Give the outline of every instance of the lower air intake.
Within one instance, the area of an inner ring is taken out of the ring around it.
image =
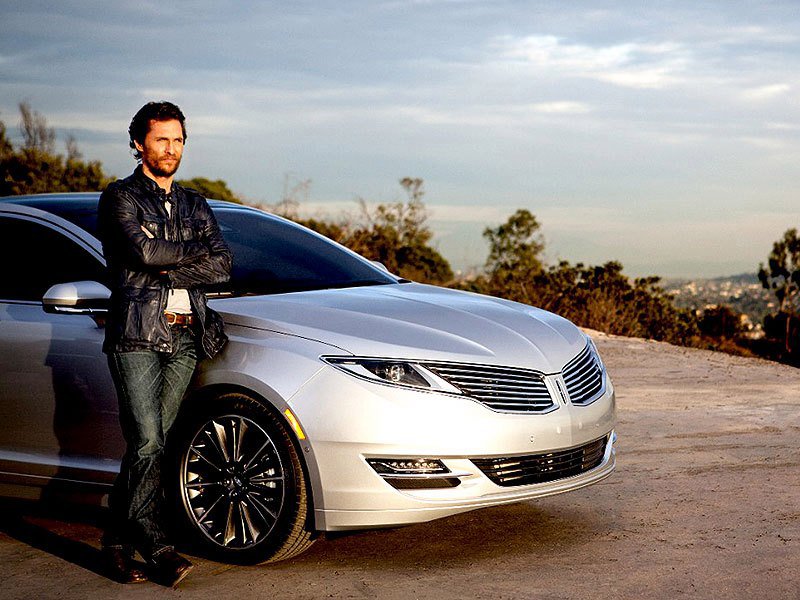
[[[471,459],[474,464],[497,485],[506,487],[545,483],[581,474],[595,468],[601,464],[604,457],[608,436],[602,438],[581,446],[569,449],[541,454],[483,459]]]

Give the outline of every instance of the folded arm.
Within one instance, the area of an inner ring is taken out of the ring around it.
[[[173,288],[187,288],[196,286],[223,283],[229,280],[232,263],[232,255],[222,235],[216,220],[211,210],[207,208],[202,222],[202,228],[198,235],[200,242],[208,250],[207,254],[196,259],[185,261],[166,272]]]
[[[146,267],[165,269],[172,269],[184,264],[199,260],[209,255],[209,249],[200,241],[177,242],[146,235],[139,218],[136,203],[124,193],[118,193],[106,191],[101,199],[100,208],[104,221],[103,225],[111,239],[123,240],[122,249],[127,252],[128,256]]]

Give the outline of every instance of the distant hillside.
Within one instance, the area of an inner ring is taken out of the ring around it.
[[[701,309],[708,305],[726,304],[735,310],[749,316],[753,324],[761,324],[765,315],[776,308],[774,296],[768,291],[763,289],[755,273],[744,273],[731,276],[706,279],[664,279],[663,284],[668,293],[674,296],[674,304],[680,308]]]

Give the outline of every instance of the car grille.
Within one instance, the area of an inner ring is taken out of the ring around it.
[[[596,355],[588,343],[583,351],[566,365],[562,373],[563,378],[572,403],[578,405],[586,405],[597,399],[603,390],[603,379],[602,368]]]
[[[578,475],[595,468],[601,464],[604,456],[608,436],[602,438],[576,448],[541,454],[483,459],[472,459],[473,463],[498,486],[506,487],[544,483]]]
[[[538,413],[550,411],[555,405],[548,391],[541,373],[525,369],[479,365],[425,362],[424,366],[456,387],[465,394],[478,400],[485,405],[495,410],[502,411],[528,413]]]

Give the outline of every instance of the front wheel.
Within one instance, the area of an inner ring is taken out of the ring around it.
[[[190,415],[175,432],[177,440],[173,447],[174,467],[177,471],[177,511],[184,529],[198,548],[214,557],[227,562],[244,563],[270,562],[291,558],[308,548],[315,541],[309,523],[307,483],[298,454],[286,428],[279,418],[261,403],[243,394],[228,393],[196,406],[187,407]]]

